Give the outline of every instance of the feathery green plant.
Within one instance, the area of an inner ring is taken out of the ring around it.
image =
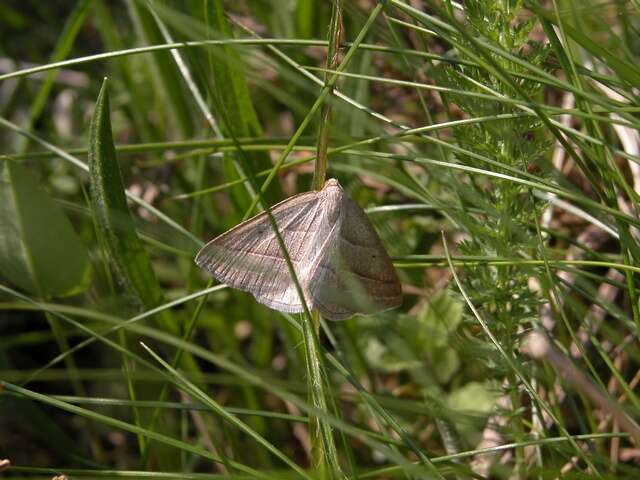
[[[495,181],[473,175],[466,178],[452,173],[446,176],[447,188],[458,199],[458,207],[447,212],[466,234],[458,246],[463,254],[468,256],[537,258],[542,245],[534,226],[548,203],[532,195],[530,187],[505,181]],[[541,179],[549,178],[550,165],[545,157],[551,144],[544,134],[541,121],[529,116],[456,127],[452,131],[457,144],[465,150],[496,160],[496,164],[488,165],[463,152],[455,154],[456,161],[468,166],[498,173],[509,173],[501,165],[517,170],[537,172]],[[517,266],[466,268],[463,283],[474,304],[482,306],[482,311],[506,351],[513,351],[518,345],[519,327],[536,325],[541,299],[530,290],[529,279],[538,276],[535,269]],[[495,2],[475,0],[465,3],[465,19],[469,29],[468,35],[479,37],[535,66],[543,68],[550,51],[542,43],[530,41],[530,32],[536,25],[535,19],[520,20],[521,2]],[[492,100],[459,95],[455,92],[491,93],[497,97],[514,96],[513,88],[482,67],[461,65],[433,69],[437,82],[449,86],[454,92],[442,94],[450,109],[454,106],[471,117],[492,117],[519,113],[519,108]],[[542,85],[534,80],[522,79],[518,87],[530,98],[540,97]],[[494,62],[513,74],[525,74],[527,69],[497,55],[489,54]],[[482,214],[469,211],[480,206]],[[463,38],[457,39],[461,44],[470,48]]]

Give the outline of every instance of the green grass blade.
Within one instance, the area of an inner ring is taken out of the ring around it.
[[[235,137],[262,136],[263,131],[255,110],[245,75],[240,55],[233,45],[226,45],[210,50],[209,71],[214,82],[215,94],[219,105],[217,114],[225,116],[226,135]],[[241,169],[237,158],[230,158],[225,155],[224,169],[228,182],[247,176],[252,176],[260,170],[271,166],[271,160],[266,152],[245,152],[246,158]],[[213,34],[221,38],[233,38],[233,34],[227,18],[223,2],[212,1],[206,2],[208,27],[213,30]],[[233,196],[241,211],[246,211],[256,196],[242,188],[232,188]],[[281,196],[281,191],[279,186],[275,185],[263,191],[264,198],[272,205]],[[251,170],[243,173],[242,168]]]
[[[556,418],[548,405],[540,397],[520,368],[516,363],[515,359],[512,353],[506,351],[501,344],[497,340],[485,321],[474,306],[462,286],[458,277],[448,250],[446,238],[443,232],[443,244],[445,253],[449,267],[455,282],[465,301],[485,333],[515,375],[524,386],[531,397],[537,401],[560,428],[562,433],[567,439],[576,452],[589,467],[591,471],[599,477],[601,477],[599,470],[597,470],[589,458],[573,440],[567,431]]]
[[[28,138],[54,154],[84,171],[89,172],[89,167],[83,161],[71,155],[64,150],[44,140],[31,132],[24,129],[4,118],[0,117],[0,125]],[[125,190],[125,192],[128,198],[148,211],[156,216],[174,230],[190,240],[192,244],[198,247],[202,246],[203,242],[171,218],[141,198]]]
[[[548,11],[535,2],[530,0],[526,0],[525,5],[542,18],[557,25],[562,21],[561,26],[567,34],[571,38],[613,70],[619,77],[630,84],[636,86],[640,84],[640,68],[636,65],[630,63],[621,58],[620,55],[610,51],[592,39],[587,35],[565,22],[553,12]]]
[[[154,93],[158,98],[158,102],[166,106],[161,110],[166,116],[168,121],[174,123],[180,136],[189,137],[193,135],[195,128],[193,117],[173,61],[169,52],[158,51],[154,53],[150,60],[150,70],[147,74],[148,81],[154,85]],[[129,12],[136,26],[136,31],[141,40],[150,45],[162,44],[163,37],[145,3],[137,0],[127,0],[126,2]],[[166,135],[175,129],[165,128],[161,135]]]
[[[85,20],[91,4],[93,0],[78,0],[67,21],[59,37],[51,57],[51,62],[56,62],[65,59],[70,52],[77,35]],[[47,100],[52,89],[58,72],[54,71],[48,71],[45,78],[32,102],[27,122],[25,129],[29,130],[37,122],[43,111]],[[27,146],[26,138],[22,137],[22,145],[18,147],[18,151],[23,151]]]
[[[172,447],[178,448],[197,456],[216,462],[222,462],[220,458],[212,454],[207,450],[159,433],[144,429],[123,421],[56,399],[50,396],[41,394],[25,388],[2,381],[0,385],[9,392],[13,392],[27,398],[86,418],[90,420],[139,435],[142,435],[148,438]],[[234,467],[240,471],[256,476],[256,478],[273,478],[268,475],[259,472],[244,465],[234,462],[230,462]]]
[[[225,408],[183,376],[167,363],[145,344],[142,344],[143,348],[174,377],[177,383],[183,388],[190,393],[193,398],[198,400],[227,421],[244,432],[282,461],[288,465],[295,471],[304,478],[311,479],[309,475],[289,458],[267,440]]]

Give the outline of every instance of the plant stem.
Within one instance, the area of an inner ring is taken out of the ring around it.
[[[312,324],[305,318],[303,324],[308,382],[308,393],[309,401],[317,408],[322,411],[327,411],[330,403],[329,389],[325,389],[326,373],[323,363],[322,355],[319,349],[319,335],[321,319],[318,311],[314,309],[311,316]],[[341,477],[341,472],[331,426],[315,415],[309,415],[309,428],[311,440],[311,457],[312,467],[320,479]],[[314,171],[313,184],[313,189],[321,190],[325,182],[328,165],[328,149],[332,107],[327,95],[322,105],[317,142],[317,152]],[[333,70],[339,67],[339,51],[342,34],[342,0],[337,0],[333,3],[332,16],[328,36],[329,47],[327,53],[327,70]],[[328,90],[328,94],[332,93],[335,81],[331,81],[332,74],[326,72],[324,88]]]
[[[313,188],[316,190],[321,190],[325,182],[328,165],[327,151],[328,149],[332,107],[330,102],[327,98],[322,106],[317,145],[317,151],[313,182]],[[329,42],[327,56],[327,72],[325,72],[325,88],[329,88],[329,95],[333,92],[333,86],[330,82],[330,71],[336,70],[339,65],[339,52],[341,40],[343,35],[342,14],[342,4],[341,0],[336,0],[333,5],[332,17],[330,25],[329,36]],[[316,325],[317,332],[319,325]]]

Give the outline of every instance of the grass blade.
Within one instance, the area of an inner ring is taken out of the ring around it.
[[[90,6],[93,0],[78,0],[59,37],[57,43],[51,56],[51,62],[61,61],[67,57],[71,50],[77,35],[86,18]],[[46,75],[44,81],[40,87],[32,103],[27,123],[25,129],[29,130],[38,120],[44,109],[48,97],[53,87],[58,71],[49,71]],[[27,138],[21,137],[22,142],[17,151],[24,151],[27,145]]]
[[[233,45],[224,45],[212,51],[209,61],[210,69],[217,91],[216,95],[226,118],[225,127],[233,137],[262,136],[262,128],[259,122],[242,68],[242,62],[239,54]],[[260,170],[271,166],[271,160],[266,152],[246,152],[246,161],[243,166],[251,169],[251,172],[239,172],[237,160],[225,155],[224,170],[229,181],[235,180],[247,176],[252,176]],[[223,3],[218,1],[208,2],[207,18],[216,34],[223,38],[233,38],[233,33],[227,19]],[[240,187],[232,189],[234,198],[241,210],[245,211],[254,199],[249,197],[245,189]],[[267,201],[272,205],[281,195],[280,188],[276,185],[263,192]],[[217,113],[222,116],[222,111]]]

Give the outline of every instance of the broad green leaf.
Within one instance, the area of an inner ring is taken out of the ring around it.
[[[46,298],[74,294],[86,288],[90,277],[90,268],[87,251],[60,207],[23,165],[7,160],[0,160],[0,274],[12,283],[26,291]]]
[[[90,128],[89,162],[91,201],[98,228],[98,233],[102,238],[102,243],[107,247],[117,272],[127,287],[136,297],[143,307],[152,308],[162,303],[164,295],[152,267],[150,259],[136,230],[134,221],[128,208],[123,181],[115,153],[109,116],[109,102],[106,79],[100,91]],[[181,330],[169,310],[163,310],[156,315],[162,328],[166,331],[176,334]],[[191,356],[187,355],[182,358],[182,367],[194,371],[198,370]]]
[[[460,367],[461,363],[458,353],[454,350],[450,348],[441,348],[433,352],[432,359],[434,367],[433,374],[441,384],[447,384]]]
[[[443,291],[432,298],[425,307],[418,315],[418,321],[420,325],[416,349],[423,349],[428,354],[428,361],[433,367],[433,373],[441,384],[447,384],[459,368],[461,363],[458,354],[451,346],[450,338],[462,320],[463,306],[461,302],[457,300],[447,291]]]
[[[456,330],[462,319],[462,304],[446,291],[435,295],[420,311],[416,317],[405,315],[398,322],[396,330],[410,351],[404,351],[400,352],[389,343],[387,338],[376,337],[379,331],[375,326],[371,332],[366,328],[362,328],[359,340],[363,346],[363,350],[369,363],[381,371],[390,372],[408,371],[428,365],[431,372],[441,384],[447,384],[458,370],[461,363],[458,353],[451,347],[450,337]]]
[[[495,407],[495,403],[498,396],[497,390],[484,383],[472,381],[454,391],[449,395],[448,400],[449,407],[454,410],[487,414]]]
[[[428,343],[430,349],[434,349],[448,346],[448,335],[455,331],[462,319],[463,307],[462,303],[451,296],[448,291],[443,291],[432,297],[418,315],[418,321],[423,327],[421,332],[425,335],[419,339]]]
[[[482,382],[472,381],[452,391],[448,396],[447,403],[449,408],[458,414],[452,416],[457,430],[462,438],[466,438],[472,444],[476,444],[479,440],[478,436],[485,424],[482,417],[489,414],[495,409],[497,401],[499,397],[499,391],[492,382]]]

